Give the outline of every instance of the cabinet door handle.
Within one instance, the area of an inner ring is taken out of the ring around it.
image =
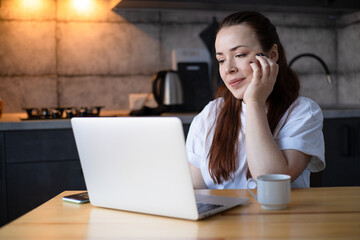
[[[347,157],[351,155],[351,147],[350,145],[351,141],[350,136],[351,138],[351,130],[350,126],[346,125],[345,125],[343,129],[343,155]]]

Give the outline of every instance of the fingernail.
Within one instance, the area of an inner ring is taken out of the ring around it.
[[[257,56],[266,56],[262,53],[258,53],[258,54],[255,55]]]

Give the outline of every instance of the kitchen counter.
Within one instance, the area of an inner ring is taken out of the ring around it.
[[[5,113],[0,120],[0,131],[23,130],[30,130],[53,129],[71,129],[71,124],[70,119],[43,120],[20,120],[28,118],[26,113]],[[102,110],[100,116],[103,117],[129,117],[130,110]],[[196,114],[188,113],[168,113],[161,116],[166,117],[179,117],[183,124],[190,124],[192,120]]]
[[[69,119],[49,120],[29,120],[23,121],[20,119],[27,119],[26,113],[5,113],[0,121],[0,131],[15,130],[28,130],[51,129],[71,129],[71,124]],[[323,114],[325,119],[338,118],[360,118],[360,109],[323,109]],[[167,117],[179,117],[183,124],[190,124],[196,113],[167,113],[160,116]],[[125,117],[129,116],[129,110],[103,110],[99,116],[106,117]]]
[[[360,108],[356,109],[357,108],[346,109],[345,107],[344,109],[338,108],[339,109],[331,108],[323,108],[322,111],[323,111],[323,115],[325,119],[338,118],[360,118]]]

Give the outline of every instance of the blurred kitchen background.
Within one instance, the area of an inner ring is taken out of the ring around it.
[[[231,12],[243,10],[257,10],[262,12],[277,26],[278,32],[286,50],[288,61],[303,53],[312,53],[321,58],[326,64],[331,74],[332,84],[328,84],[323,66],[314,58],[304,57],[295,61],[291,67],[299,74],[302,86],[301,93],[315,100],[324,108],[360,108],[360,12],[359,1],[320,0],[310,1],[182,1],[94,0],[0,0],[0,96],[4,102],[4,113],[23,112],[23,108],[30,107],[57,106],[103,106],[108,110],[129,109],[129,93],[151,93],[153,75],[158,71],[171,68],[171,53],[173,49],[184,48],[192,48],[207,49],[199,34],[211,25],[215,18],[219,22]]]
[[[299,75],[302,87],[301,94],[317,101],[324,110],[324,122],[323,129],[325,141],[326,170],[311,174],[311,187],[346,186],[360,186],[360,176],[360,1],[338,0],[131,0],[0,0],[0,113],[3,99],[4,114],[0,115],[0,226],[24,214],[65,190],[85,190],[86,188],[69,119],[74,116],[97,116],[101,107],[102,116],[128,116],[131,96],[148,96],[153,90],[153,76],[160,71],[178,68],[183,87],[185,101],[193,98],[197,99],[188,114],[174,112],[163,115],[174,114],[182,120],[185,137],[193,118],[201,108],[197,104],[208,97],[206,89],[214,92],[218,83],[216,73],[210,78],[207,67],[211,64],[209,47],[216,23],[232,12],[246,10],[257,10],[269,17],[276,26],[287,53],[288,61]],[[34,118],[26,117],[25,107],[32,112],[41,109]],[[66,110],[66,119],[59,120],[63,107],[72,107]],[[154,107],[138,109],[142,115],[149,108],[154,114]],[[173,76],[173,83],[179,82],[175,75],[167,72],[166,76]],[[326,68],[330,72],[331,84],[326,76]],[[200,62],[187,64],[191,60]],[[172,57],[173,49],[176,54]]]

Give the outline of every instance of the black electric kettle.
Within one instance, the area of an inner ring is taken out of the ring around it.
[[[169,106],[169,107],[183,104],[183,91],[181,81],[179,76],[177,72],[171,70],[167,71],[161,71],[154,75],[153,82],[153,94],[155,99],[159,106]]]

